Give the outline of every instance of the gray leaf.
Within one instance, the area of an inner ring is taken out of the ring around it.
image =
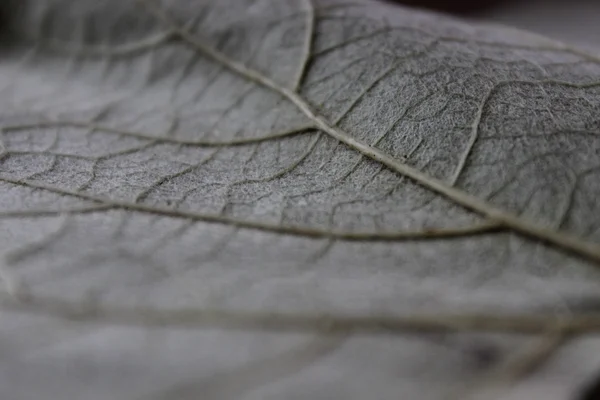
[[[481,26],[375,2],[236,0],[205,2],[140,0],[136,1],[22,0],[3,4],[0,74],[0,255],[2,322],[0,330],[0,398],[5,399],[341,399],[552,398],[573,397],[600,364],[598,302],[600,251],[600,56],[509,27]]]

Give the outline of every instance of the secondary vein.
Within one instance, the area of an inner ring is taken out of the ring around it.
[[[466,208],[497,222],[522,235],[546,242],[600,264],[600,246],[594,243],[587,242],[576,236],[562,231],[558,231],[495,207],[476,197],[435,178],[427,175],[421,171],[397,160],[381,151],[353,137],[341,129],[336,127],[312,109],[308,102],[301,97],[296,91],[283,87],[263,74],[235,61],[197,38],[184,27],[179,25],[163,10],[147,0],[135,0],[150,10],[161,22],[165,24],[180,36],[182,40],[196,50],[240,76],[280,95],[292,103],[319,128],[332,137],[368,157],[385,165],[392,170],[410,178],[422,186],[439,194]]]

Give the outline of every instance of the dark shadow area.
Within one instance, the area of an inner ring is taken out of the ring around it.
[[[600,374],[594,378],[592,382],[588,384],[588,385],[579,395],[575,400],[600,400]]]
[[[452,1],[436,0],[387,0],[390,2],[415,7],[423,8],[441,12],[465,15],[470,15],[486,11],[502,3],[509,3],[517,0],[489,0],[485,1],[469,0],[456,0]]]
[[[15,35],[15,21],[26,6],[22,0],[0,0],[0,48],[5,49],[11,45]]]
[[[8,27],[10,22],[9,19],[10,7],[11,1],[1,1],[0,4],[0,45],[4,45],[7,36],[9,31]]]

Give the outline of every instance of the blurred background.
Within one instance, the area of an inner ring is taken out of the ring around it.
[[[600,48],[600,0],[459,0],[391,0],[394,2],[451,13],[470,18],[495,22],[537,32],[564,41]]]

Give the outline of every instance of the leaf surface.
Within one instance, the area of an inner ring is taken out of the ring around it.
[[[600,359],[597,339],[579,337],[600,331],[600,318],[594,312],[599,284],[600,242],[600,56],[524,32],[493,26],[481,26],[374,2],[301,1],[30,1],[6,5],[0,76],[2,141],[0,167],[0,243],[2,279],[6,288],[2,300],[0,392],[2,398],[170,399],[391,398],[500,398],[522,392],[529,396],[545,396],[548,389],[572,397]],[[549,383],[557,373],[565,375],[560,385]]]

